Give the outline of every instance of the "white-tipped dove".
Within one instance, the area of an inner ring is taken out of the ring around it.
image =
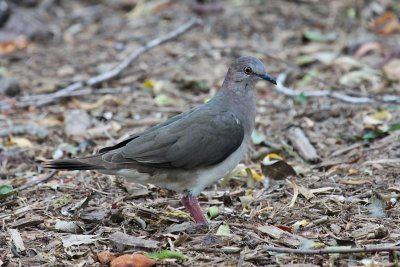
[[[256,110],[254,89],[257,81],[263,79],[275,84],[275,79],[268,75],[262,62],[256,58],[248,56],[236,59],[230,67],[220,90],[210,101],[198,107],[173,117],[145,131],[133,135],[114,146],[101,149],[98,154],[82,158],[49,161],[42,164],[47,168],[65,170],[96,170],[101,173],[125,176],[129,181],[137,183],[150,183],[165,188],[181,192],[183,196],[181,200],[194,219],[197,225],[208,225],[208,221],[202,213],[196,198],[204,188],[212,184],[232,171],[245,155],[254,125]]]

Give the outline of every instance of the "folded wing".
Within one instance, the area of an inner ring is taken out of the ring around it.
[[[165,168],[175,167],[188,169],[209,166],[217,164],[221,162],[237,149],[242,144],[244,136],[244,130],[240,121],[232,111],[220,109],[216,110],[212,108],[200,112],[196,111],[190,113],[186,116],[166,125],[149,132],[145,132],[129,141],[120,151],[120,156],[125,159],[130,159],[142,165]]]

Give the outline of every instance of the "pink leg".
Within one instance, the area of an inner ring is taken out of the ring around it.
[[[201,210],[196,197],[188,195],[181,197],[181,201],[182,203],[186,208],[194,219],[196,223],[196,225],[206,225],[208,226],[209,224],[207,220]]]

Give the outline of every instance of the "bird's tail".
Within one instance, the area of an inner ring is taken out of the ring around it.
[[[80,159],[67,159],[48,161],[41,164],[45,168],[60,170],[97,170],[104,169],[104,167],[96,164],[92,164],[88,162],[89,161],[84,158]]]

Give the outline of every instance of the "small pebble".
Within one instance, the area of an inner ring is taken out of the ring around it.
[[[8,97],[13,97],[19,95],[21,92],[21,88],[19,84],[15,79],[9,78],[0,78],[0,95],[6,94]]]
[[[105,112],[104,112],[103,116],[106,120],[110,120],[113,116],[113,113],[109,111]]]
[[[118,51],[122,51],[125,50],[125,46],[126,47],[124,43],[118,42],[117,41],[114,45],[114,49]]]

